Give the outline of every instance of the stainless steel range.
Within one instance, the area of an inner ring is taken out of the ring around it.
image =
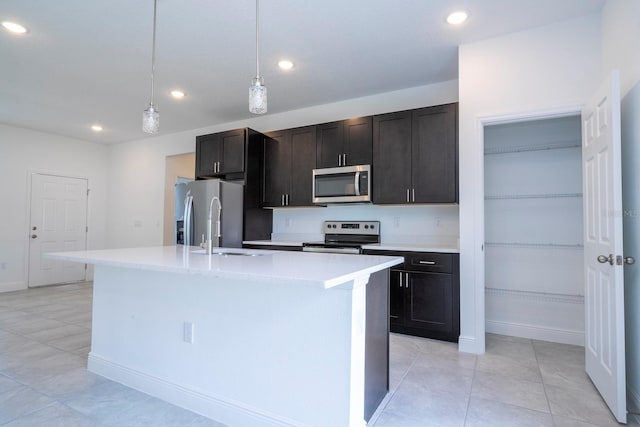
[[[307,242],[303,243],[303,251],[308,252],[342,253],[353,254],[361,254],[363,245],[380,243],[380,221],[324,221],[323,226],[324,242]]]

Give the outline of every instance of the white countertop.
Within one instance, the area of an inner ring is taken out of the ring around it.
[[[362,245],[363,249],[398,251],[421,252],[452,253],[459,253],[459,249],[458,247],[443,245],[439,245],[431,243],[422,244],[416,243],[398,243],[386,242],[378,244]],[[279,240],[258,240],[256,241],[243,241],[243,244],[257,245],[288,246],[293,247],[298,246],[302,246],[303,242],[301,241]]]
[[[342,284],[363,275],[386,269],[403,262],[403,257],[373,256],[274,251],[228,248],[214,248],[223,255],[205,255],[199,247],[172,246],[83,251],[50,253],[46,256],[56,259],[100,265],[157,271],[201,275],[222,278],[270,281],[290,281],[328,288]],[[226,255],[223,253],[240,253],[249,254],[254,256]]]

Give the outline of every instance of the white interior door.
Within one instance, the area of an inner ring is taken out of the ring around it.
[[[40,174],[32,174],[31,189],[30,227],[29,234],[29,287],[71,282],[84,281],[86,273],[84,264],[52,260],[43,256],[48,252],[86,250],[87,221],[87,193],[88,185],[87,180],[82,179]]]
[[[585,106],[582,112],[582,130],[584,213],[585,297],[586,334],[585,341],[585,360],[587,373],[619,422],[626,423],[625,341],[622,218],[620,108],[619,74],[615,71],[604,83]]]

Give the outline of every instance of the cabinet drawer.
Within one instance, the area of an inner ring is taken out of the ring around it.
[[[451,273],[453,272],[453,258],[451,254],[433,253],[404,253],[405,259],[404,268],[410,270],[430,272]]]
[[[453,258],[451,254],[429,253],[404,253],[404,268],[408,270],[427,271],[438,273],[453,273]]]
[[[393,267],[394,270],[415,271],[425,272],[448,273],[452,274],[457,272],[457,262],[454,262],[459,254],[430,252],[414,252],[402,251],[404,252],[370,249],[365,249],[363,252],[364,254],[393,256],[404,257],[404,263]]]

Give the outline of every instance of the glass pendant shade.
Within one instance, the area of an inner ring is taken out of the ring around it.
[[[151,66],[150,97],[150,102],[146,110],[144,110],[142,120],[142,129],[144,133],[155,134],[159,132],[159,113],[154,106],[154,84],[156,49],[156,30],[157,0],[153,0],[153,28],[152,43]]]
[[[145,133],[153,134],[158,133],[159,129],[159,113],[151,103],[146,110],[145,109],[143,113],[142,128]]]
[[[263,77],[255,77],[252,81],[251,85],[249,89],[249,111],[254,114],[265,114],[267,111],[267,89],[262,78]]]

